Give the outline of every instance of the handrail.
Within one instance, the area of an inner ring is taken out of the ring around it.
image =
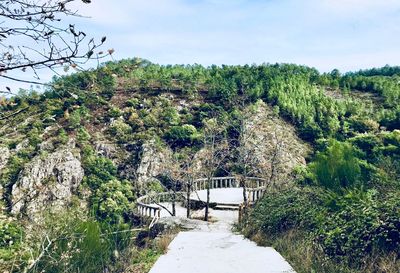
[[[142,196],[137,199],[137,210],[140,216],[151,219],[150,225],[154,225],[161,216],[162,207],[156,204],[158,203],[171,201],[172,197],[174,193],[168,192],[160,192],[162,193],[150,194]],[[230,176],[226,177],[213,177],[208,185],[207,178],[203,178],[195,179],[191,187],[191,192],[195,191],[206,190],[208,186],[211,189],[224,188],[239,188],[240,186],[236,177]],[[268,180],[263,178],[253,177],[245,177],[247,200],[250,203],[254,203],[264,195],[268,184]],[[182,192],[175,193],[175,197],[175,199],[178,195],[178,201],[182,200],[186,195]]]
[[[149,225],[149,229],[150,229],[157,223],[160,218],[158,215],[155,215]]]

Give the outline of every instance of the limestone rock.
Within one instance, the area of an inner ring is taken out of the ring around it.
[[[0,147],[0,172],[5,167],[7,163],[10,156],[10,152],[8,148],[4,147]]]
[[[17,181],[13,186],[11,200],[12,204],[11,213],[16,214],[25,213],[30,219],[34,220],[39,217],[41,212],[48,211],[58,211],[68,205],[74,192],[76,191],[82,180],[84,175],[84,171],[81,165],[79,158],[73,154],[71,147],[66,147],[43,157],[39,155],[26,165],[22,172],[21,172]]]
[[[245,136],[246,141],[245,148],[252,149],[251,145],[256,148],[250,153],[262,167],[259,171],[260,177],[273,178],[274,182],[281,184],[289,181],[291,173],[296,166],[306,164],[305,158],[312,149],[298,137],[295,128],[289,123],[281,119],[272,111],[271,107],[260,100],[251,114],[249,119],[245,121],[246,131],[249,135]]]
[[[171,161],[172,152],[170,149],[158,147],[154,140],[143,144],[139,159],[139,163],[136,171],[138,184],[142,184],[155,179],[158,175],[162,174],[165,170],[169,168]]]
[[[95,151],[96,151],[98,155],[100,155],[110,159],[114,159],[116,156],[117,149],[115,145],[111,143],[103,142],[96,142],[95,145]]]

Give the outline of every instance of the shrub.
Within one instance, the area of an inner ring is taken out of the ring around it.
[[[132,128],[122,120],[117,120],[111,125],[109,130],[111,134],[116,135],[121,138],[123,138],[127,135],[131,133],[132,133]]]
[[[336,212],[329,214],[317,232],[317,240],[327,255],[336,258],[352,258],[359,262],[375,251],[382,251],[387,252],[399,249],[400,245],[400,220],[398,216],[400,213],[400,207],[399,196],[387,197],[385,202],[380,202],[378,196],[375,191],[370,191],[363,194],[351,192],[337,200],[339,208]]]
[[[85,179],[86,184],[92,189],[96,189],[100,187],[101,184],[105,183],[110,180],[114,179],[117,172],[117,170],[115,166],[111,160],[107,158],[103,157],[93,156],[93,155],[84,159]]]
[[[14,222],[3,219],[1,219],[0,222],[0,249],[10,248],[13,247],[18,246],[21,240],[23,235],[23,231],[21,226],[20,226]]]
[[[132,98],[128,100],[125,103],[126,106],[129,107],[137,108],[140,104],[140,102],[138,98]]]
[[[121,181],[114,179],[103,184],[97,189],[92,198],[92,205],[96,212],[96,215],[103,221],[113,224],[119,224],[124,222],[124,218],[127,217],[131,210],[134,198],[133,190],[131,184],[127,181]]]
[[[182,126],[173,126],[170,130],[165,133],[164,137],[169,144],[174,147],[182,147],[191,144],[199,138],[199,135],[195,127],[191,125],[186,124]]]
[[[169,125],[178,125],[180,121],[180,117],[178,112],[175,108],[171,107],[166,107],[162,112],[162,116],[165,122]]]
[[[340,191],[342,188],[353,187],[358,183],[361,173],[360,163],[355,155],[354,149],[350,143],[342,143],[332,139],[327,149],[323,152],[318,153],[314,162],[309,166],[314,173],[318,184],[328,189],[336,191]]]
[[[77,134],[77,138],[78,142],[83,143],[89,141],[91,137],[89,133],[84,127],[80,127],[78,130]]]
[[[69,138],[68,135],[64,129],[60,129],[58,133],[58,140],[61,144],[65,144],[67,143]]]
[[[111,107],[108,111],[108,113],[107,113],[109,117],[113,118],[117,118],[122,116],[123,114],[123,110],[122,112],[119,108],[115,107]]]
[[[42,138],[39,133],[39,130],[36,128],[34,128],[28,132],[27,137],[28,135],[29,144],[34,147],[35,147],[42,142]]]
[[[250,217],[256,220],[256,225],[266,234],[272,235],[292,229],[296,228],[311,229],[315,228],[324,216],[326,211],[321,206],[323,203],[322,195],[318,192],[308,187],[300,188],[287,189],[280,192],[269,193],[261,200],[257,204]]]

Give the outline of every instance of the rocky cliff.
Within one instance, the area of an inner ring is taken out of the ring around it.
[[[12,187],[11,199],[12,205],[11,212],[14,214],[23,214],[34,220],[40,213],[57,210],[61,210],[67,206],[76,192],[84,176],[84,172],[80,160],[79,153],[74,153],[73,147],[63,147],[50,154],[36,156],[31,162],[26,165],[19,175],[17,182]]]

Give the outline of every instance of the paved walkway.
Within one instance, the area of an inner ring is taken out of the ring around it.
[[[244,199],[243,198],[243,189],[241,188],[222,188],[218,189],[211,189],[210,192],[210,202],[212,203],[229,204],[234,204],[238,205],[242,203],[243,203]],[[207,190],[199,190],[201,191],[193,192],[190,197],[190,198],[194,200],[200,200],[206,202],[207,198]]]
[[[197,221],[193,231],[180,232],[169,246],[168,253],[160,257],[149,273],[284,273],[295,272],[279,253],[272,248],[268,247],[259,247],[254,243],[240,235],[231,232],[231,226],[237,217],[237,211],[223,211],[211,210],[211,216],[219,221],[213,224]]]

